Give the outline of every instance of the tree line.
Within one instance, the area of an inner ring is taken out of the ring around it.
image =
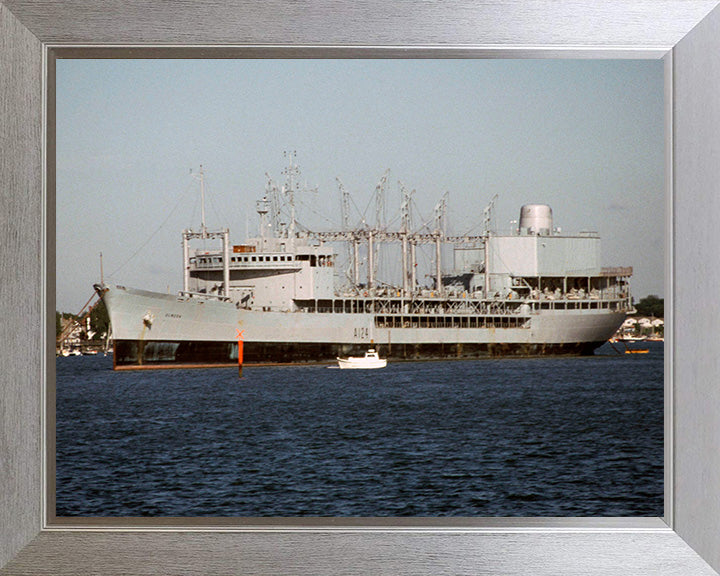
[[[99,301],[94,307],[90,314],[90,330],[91,336],[88,340],[101,340],[106,335],[109,328],[109,317],[103,301]],[[70,319],[75,321],[79,321],[80,317],[75,314],[56,311],[56,338],[59,337],[62,331],[62,324],[61,319]],[[83,321],[83,329],[86,328]]]
[[[635,308],[637,311],[637,315],[659,318],[664,318],[664,299],[660,298],[656,295],[650,295],[643,298],[634,304]]]

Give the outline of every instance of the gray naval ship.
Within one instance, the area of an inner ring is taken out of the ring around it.
[[[339,181],[343,202],[343,230],[319,232],[302,227],[295,218],[296,166],[291,159],[283,187],[269,181],[264,198],[257,202],[259,234],[238,245],[231,243],[228,229],[211,231],[205,226],[204,209],[200,228],[183,230],[183,291],[173,295],[102,283],[94,285],[110,315],[115,368],[147,368],[175,364],[191,366],[238,365],[238,338],[242,338],[244,363],[323,362],[377,348],[382,356],[392,359],[449,358],[591,354],[614,334],[633,306],[628,283],[632,267],[603,268],[600,264],[600,238],[594,231],[568,235],[554,227],[551,207],[541,204],[523,205],[515,228],[505,233],[490,229],[494,199],[484,211],[479,235],[450,236],[445,233],[447,195],[437,204],[433,221],[414,231],[411,225],[411,193],[404,189],[399,224],[394,231],[385,225],[348,226],[350,198]],[[377,280],[378,260],[392,245],[400,279],[392,283]],[[417,257],[419,250],[430,253],[432,268],[420,286]],[[377,211],[380,215],[387,172],[376,189]],[[218,243],[216,249],[190,249],[196,240]],[[446,266],[451,272],[443,273],[443,255],[453,254]],[[201,168],[200,187],[204,199]]]

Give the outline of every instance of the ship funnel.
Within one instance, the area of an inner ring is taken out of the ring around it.
[[[553,223],[552,210],[550,206],[542,204],[528,204],[521,207],[519,222],[519,230],[520,234],[538,235],[551,235],[553,230]]]

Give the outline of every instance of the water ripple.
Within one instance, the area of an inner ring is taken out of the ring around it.
[[[234,370],[136,372],[113,372],[106,357],[60,357],[57,362],[57,515],[64,516],[659,516],[663,515],[663,345],[652,343],[650,355],[407,363],[394,363],[380,371],[344,371],[313,367],[246,368],[241,381]]]

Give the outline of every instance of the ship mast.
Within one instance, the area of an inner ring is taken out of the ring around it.
[[[190,273],[190,251],[189,242],[193,239],[211,239],[218,238],[222,239],[223,245],[222,249],[223,275],[223,295],[229,298],[230,290],[230,275],[229,268],[230,256],[229,229],[225,228],[215,232],[208,232],[205,219],[205,209],[204,172],[201,164],[200,169],[198,173],[193,173],[191,168],[190,176],[200,182],[201,204],[201,227],[200,232],[195,232],[191,229],[184,230],[182,236],[183,260],[183,293],[189,293]]]
[[[191,176],[200,182],[201,208],[201,232],[202,238],[207,238],[207,232],[205,216],[205,203],[204,180],[204,176],[203,167],[201,164],[198,173],[192,173],[191,171]]]
[[[487,300],[489,293],[489,238],[491,233],[493,212],[495,203],[499,195],[495,194],[488,205],[483,211],[484,218],[483,222],[484,228],[483,240],[484,248],[484,257],[485,261],[484,266],[484,296]]]
[[[294,152],[284,154],[289,158],[289,166],[282,172],[287,176],[286,184],[283,188],[284,193],[287,195],[291,212],[288,233],[288,238],[293,242],[296,235],[296,218],[294,194],[296,184],[293,177],[299,174],[299,169],[297,165],[294,161],[296,154],[295,150]]]
[[[353,237],[352,242],[347,244],[347,267],[345,272],[347,280],[351,283],[351,288],[356,290],[359,282],[358,261],[358,242],[357,237]],[[341,194],[341,202],[342,223],[343,231],[349,234],[351,233],[350,224],[350,194],[339,177],[335,177]]]
[[[385,223],[384,222],[385,211],[384,194],[385,185],[387,181],[389,173],[389,169],[387,169],[376,186],[375,193],[376,216],[375,217],[375,227],[368,231],[368,291],[374,289],[375,281],[380,254],[379,245],[374,242],[374,238],[384,232]]]
[[[402,283],[403,295],[407,295],[409,278],[408,269],[408,236],[410,229],[410,208],[411,198],[415,191],[408,192],[402,182],[398,182],[403,195],[403,199],[401,205],[402,262]],[[413,271],[415,266],[414,257],[414,245],[412,248],[412,256],[410,266]],[[410,289],[414,290],[414,279]]]
[[[448,192],[445,192],[439,202],[435,207],[435,231],[434,231],[436,250],[436,289],[439,295],[441,295],[443,290],[441,271],[441,245],[445,231],[444,231],[446,220],[447,202]]]
[[[269,207],[270,203],[266,195],[263,199],[256,202],[256,210],[260,218],[260,238],[262,245],[264,251],[267,245],[267,230],[268,226],[267,219],[267,215],[270,209]]]

